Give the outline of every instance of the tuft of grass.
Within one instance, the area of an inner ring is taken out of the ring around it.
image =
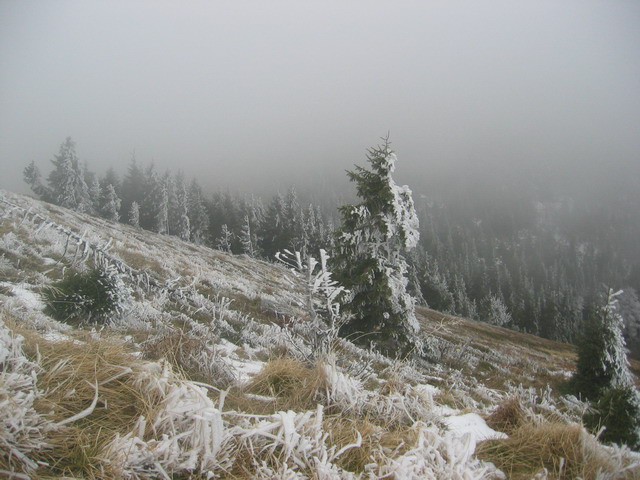
[[[607,474],[617,475],[605,478],[628,479],[637,478],[640,473],[640,466],[624,466],[625,461],[613,457],[611,453],[603,448],[594,437],[588,434],[583,427],[577,424],[569,425],[561,423],[545,423],[538,425],[528,422],[513,430],[507,439],[485,441],[478,445],[476,454],[480,459],[492,462],[512,480],[529,480],[546,469],[549,475],[544,478],[559,480],[568,480],[578,478],[585,480],[595,480]]]
[[[250,382],[247,391],[254,394],[276,397],[276,406],[280,409],[289,409],[298,410],[312,408],[316,405],[319,392],[325,382],[324,373],[318,368],[311,368],[298,360],[288,357],[278,357],[268,362],[263,368]]]
[[[197,336],[179,329],[172,329],[171,331],[158,335],[149,337],[142,343],[144,357],[154,360],[166,360],[178,371],[187,378],[194,381],[203,382],[221,388],[227,388],[234,379],[233,374],[226,369],[223,363],[219,362],[208,337],[204,336]]]
[[[347,450],[337,461],[337,465],[344,469],[354,473],[364,472],[365,466],[373,462],[375,452],[380,444],[384,432],[383,428],[376,424],[370,418],[349,418],[338,414],[326,418],[324,424],[325,431],[329,432],[330,443],[340,448],[353,444],[358,440],[358,433],[362,439],[360,447]]]
[[[545,469],[549,472],[551,479],[572,479],[582,476],[584,458],[582,452],[582,429],[579,425],[552,424],[536,425],[529,423],[511,432],[510,438],[484,442],[479,445],[476,453],[479,458],[493,462],[500,469],[510,478],[514,480],[531,478]]]
[[[148,402],[131,383],[133,358],[122,344],[106,340],[80,342],[76,341],[50,342],[39,339],[34,335],[26,340],[31,343],[30,348],[38,351],[43,372],[38,378],[38,386],[44,391],[44,395],[36,404],[36,410],[48,413],[50,419],[60,427],[49,433],[47,439],[53,448],[49,451],[43,452],[38,459],[49,464],[43,474],[100,478],[100,454],[116,433],[125,433],[131,430],[141,415],[147,415],[151,407]],[[81,412],[87,412],[87,415],[74,421],[68,421]],[[91,410],[97,392],[97,402]]]
[[[525,423],[527,419],[526,413],[517,398],[511,397],[500,404],[486,420],[487,425],[493,429],[510,435],[514,431]]]

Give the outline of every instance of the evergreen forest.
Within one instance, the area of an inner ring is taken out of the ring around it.
[[[551,181],[515,180],[506,174],[497,179],[468,172],[452,178],[415,179],[411,186],[419,223],[420,241],[407,257],[408,292],[422,305],[441,311],[565,342],[575,342],[586,327],[590,311],[603,302],[609,288],[624,291],[619,297],[619,311],[625,322],[625,339],[633,357],[640,355],[640,244],[639,179],[631,175],[615,177],[604,171],[598,184],[582,184],[576,179],[572,188],[560,190]],[[132,158],[125,173],[110,168],[100,176],[78,158],[74,141],[67,138],[51,161],[50,172],[43,176],[34,161],[24,169],[24,178],[38,198],[66,207],[230,252],[275,261],[276,252],[288,250],[314,256],[322,248],[331,252],[341,223],[339,212],[341,191],[329,196],[298,195],[295,186],[266,198],[223,190],[206,192],[195,178],[189,179],[181,172],[159,171],[152,162],[145,165]]]

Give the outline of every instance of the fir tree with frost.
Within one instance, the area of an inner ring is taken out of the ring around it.
[[[636,290],[631,287],[625,287],[619,298],[619,311],[625,322],[625,337],[627,340],[627,345],[633,352],[638,353],[640,352],[640,346],[638,341],[640,340],[640,302]]]
[[[622,333],[624,326],[624,322],[621,316],[618,312],[618,297],[623,291],[614,292],[610,289],[608,292],[607,305],[602,308],[601,319],[604,328],[603,335],[604,347],[598,358],[600,364],[608,379],[609,386],[615,388],[633,385],[633,381],[629,368],[629,362],[626,355],[626,345]]]
[[[190,228],[191,241],[197,244],[201,244],[204,243],[209,227],[209,217],[206,207],[204,203],[201,189],[195,179],[194,179],[190,185],[188,198],[188,213]]]
[[[242,248],[242,252],[254,258],[257,254],[257,249],[256,245],[255,236],[252,232],[250,220],[248,215],[245,215],[240,235],[240,241]]]
[[[188,195],[183,176],[180,172],[176,176],[169,189],[169,221],[171,234],[175,235],[184,240],[190,240],[190,220],[188,214],[189,210],[188,201]]]
[[[23,172],[24,179],[31,189],[41,200],[48,201],[53,201],[52,197],[52,193],[50,189],[42,183],[42,177],[39,169],[32,160],[25,168]]]
[[[134,201],[138,203],[138,209],[144,203],[146,188],[147,185],[143,169],[138,165],[134,152],[132,155],[131,161],[126,174],[122,180],[121,191],[122,206],[124,211],[130,212],[131,206]]]
[[[234,234],[228,229],[227,224],[223,224],[221,230],[221,236],[217,239],[216,246],[219,250],[229,253],[231,253],[232,249],[232,245]]]
[[[157,179],[157,180],[152,191],[153,210],[155,214],[154,217],[154,229],[157,233],[164,234],[169,234],[169,179],[168,174],[161,179]]]
[[[158,219],[160,207],[163,195],[163,190],[162,181],[152,162],[144,171],[144,179],[141,190],[142,192],[142,203],[140,203],[140,226],[145,229],[158,232]]]
[[[504,326],[512,322],[512,317],[502,299],[497,295],[491,293],[485,298],[486,310],[486,321],[493,325],[500,326]]]
[[[74,209],[78,204],[75,198],[75,189],[74,185],[75,175],[73,163],[78,161],[75,150],[75,144],[69,136],[61,145],[58,153],[52,161],[54,167],[47,179],[52,195],[53,202],[61,206]]]
[[[328,267],[329,256],[324,249],[319,249],[319,260],[309,255],[304,256],[300,251],[291,252],[287,250],[283,252],[277,252],[276,259],[289,267],[294,274],[303,281],[303,298],[300,299],[299,304],[304,307],[309,316],[307,332],[310,336],[309,341],[312,347],[312,357],[307,360],[316,360],[322,357],[326,358],[333,352],[340,328],[349,318],[342,311],[342,300],[346,291],[339,283],[332,278],[332,273]]]
[[[93,212],[100,212],[103,198],[102,188],[98,179],[94,175],[94,177],[89,185],[89,195],[90,195]]]
[[[106,187],[101,208],[101,213],[102,217],[108,220],[115,222],[119,221],[120,216],[119,213],[121,205],[121,201],[116,192],[115,188],[112,184],[108,184]]]
[[[51,196],[50,200],[55,204],[81,212],[90,212],[92,207],[89,189],[85,181],[84,175],[81,169],[75,149],[75,142],[69,137],[61,145],[58,153],[52,161],[54,168],[50,173],[47,179]]]
[[[133,201],[129,210],[129,214],[128,221],[129,225],[138,228],[140,227],[140,217],[139,206],[137,202]]]
[[[594,410],[585,415],[585,424],[594,431],[598,431],[603,425],[606,429],[601,437],[603,441],[624,444],[636,449],[640,448],[640,395],[636,389],[627,358],[625,341],[623,337],[624,320],[618,312],[618,297],[623,292],[609,289],[607,295],[607,304],[598,311],[578,346],[578,357],[577,370],[571,382],[574,389],[594,402]]]
[[[419,328],[414,309],[414,300],[407,292],[407,265],[404,255],[416,246],[419,238],[418,221],[409,187],[396,185],[391,175],[395,168],[396,156],[386,138],[384,144],[368,151],[367,158],[371,167],[370,171],[357,165],[355,170],[347,172],[350,180],[356,183],[358,195],[362,201],[356,205],[341,206],[342,224],[336,235],[334,268],[337,281],[351,292],[351,300],[345,302],[345,308],[354,318],[341,328],[341,334],[369,343],[376,343],[386,352],[401,353],[406,352],[417,346],[417,335]]]

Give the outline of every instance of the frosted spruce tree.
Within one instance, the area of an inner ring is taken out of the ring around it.
[[[197,244],[203,244],[207,236],[209,228],[209,219],[208,212],[203,199],[203,195],[200,187],[194,178],[189,188],[188,205],[188,212],[190,228],[191,241]]]
[[[101,216],[106,219],[115,222],[119,221],[120,217],[119,213],[121,205],[121,201],[116,192],[115,188],[112,184],[108,184],[105,189],[100,210]]]
[[[594,410],[586,415],[584,419],[586,425],[596,433],[603,425],[605,429],[601,437],[602,441],[628,445],[635,449],[640,449],[640,395],[636,389],[627,358],[625,341],[623,335],[624,321],[618,311],[618,297],[622,292],[615,292],[610,289],[607,294],[607,304],[599,310],[593,319],[578,346],[578,360],[576,372],[572,380],[574,389],[585,396],[594,403]]]
[[[605,391],[612,388],[625,387],[633,384],[626,355],[625,341],[622,334],[623,324],[622,318],[618,312],[618,296],[621,292],[614,293],[612,289],[607,292],[607,304],[595,311],[588,322],[578,345],[578,359],[576,371],[572,380],[575,390],[591,400],[598,400]]]
[[[132,226],[138,228],[140,227],[140,217],[139,206],[137,202],[133,201],[129,210],[129,214],[128,223]]]
[[[92,206],[89,190],[80,167],[73,140],[69,136],[61,145],[58,153],[52,161],[54,167],[48,176],[47,181],[49,186],[48,191],[50,195],[49,200],[58,205],[78,211],[83,212],[91,212]]]
[[[336,272],[336,280],[350,292],[350,299],[345,302],[345,309],[353,318],[341,328],[341,335],[366,344],[374,343],[387,353],[404,354],[418,346],[417,335],[419,328],[414,309],[414,300],[407,292],[407,265],[404,254],[416,246],[419,238],[418,224],[410,189],[396,185],[391,175],[395,169],[396,156],[386,138],[384,144],[368,151],[367,158],[371,167],[370,171],[357,165],[355,170],[347,172],[351,181],[355,182],[361,204],[341,206],[342,226],[337,230],[336,239],[334,268]]]

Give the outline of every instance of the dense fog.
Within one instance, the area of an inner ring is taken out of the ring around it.
[[[344,169],[364,160],[365,150],[389,132],[400,159],[397,177],[419,189],[467,172],[482,173],[490,185],[508,178],[572,179],[574,171],[590,180],[606,168],[617,171],[637,167],[640,142],[640,6],[632,2],[428,2],[189,2],[54,2],[4,1],[0,6],[0,188],[24,190],[21,169],[32,160],[44,168],[67,135],[77,141],[79,157],[99,173],[111,166],[123,171],[134,152],[139,160],[197,176],[204,186],[254,192],[292,185],[346,188]]]

